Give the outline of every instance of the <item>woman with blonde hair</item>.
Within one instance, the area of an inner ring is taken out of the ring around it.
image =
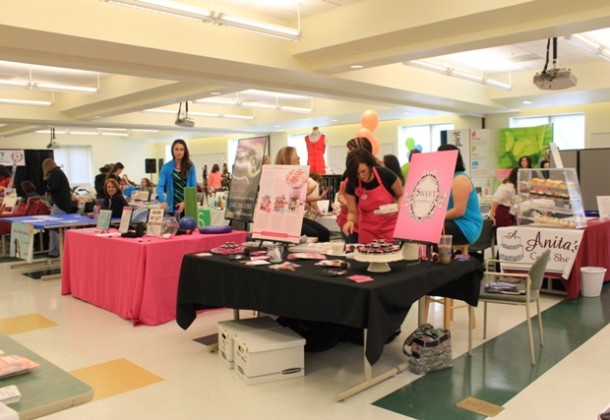
[[[319,242],[330,242],[330,231],[325,227],[319,223],[304,216],[302,227],[301,234],[310,237],[317,237]],[[300,159],[294,147],[287,146],[280,149],[276,155],[275,164],[278,165],[299,165]],[[317,184],[313,179],[309,178],[308,181],[308,192],[307,201],[308,205],[317,205],[316,201],[320,200],[326,195],[326,191],[319,195],[317,189]]]
[[[51,197],[52,205],[50,214],[66,214],[72,212],[72,196],[68,179],[64,173],[52,159],[45,159],[42,164],[43,178],[46,182],[46,194]],[[59,257],[59,238],[58,234],[55,230],[51,230],[49,234],[49,257],[54,258]]]

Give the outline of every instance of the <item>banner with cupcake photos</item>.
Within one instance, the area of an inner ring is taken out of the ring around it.
[[[444,227],[444,221],[453,180],[458,153],[457,149],[448,151],[414,154],[411,162],[402,200],[399,204],[399,213],[394,232],[394,238],[426,243],[438,243]]]
[[[309,175],[309,167],[294,165],[264,165],[259,182],[260,188],[254,211],[254,217],[252,227],[252,237],[256,239],[265,239],[274,241],[298,243],[300,240]]]
[[[560,273],[565,280],[569,277],[579,247],[585,230],[575,229],[565,229],[543,228],[527,226],[511,226],[497,229],[497,248],[503,270],[524,270],[523,263],[532,264],[547,248],[552,251],[545,272],[550,273]],[[510,264],[517,261],[522,264]]]
[[[229,194],[225,209],[225,219],[231,219],[246,222],[252,221],[254,212],[254,207],[256,199],[264,154],[267,145],[268,137],[257,137],[255,138],[240,139],[238,142],[235,159],[233,166],[231,182],[229,190]]]

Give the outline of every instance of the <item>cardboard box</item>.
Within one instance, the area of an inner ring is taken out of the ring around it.
[[[259,318],[255,318],[240,320],[218,322],[218,353],[224,365],[229,369],[233,369],[234,351],[234,337],[239,334],[261,329],[279,328],[282,326],[269,317],[261,317]]]
[[[305,339],[300,336],[289,328],[282,328],[258,330],[240,334],[235,337],[235,345],[234,359],[235,371],[242,380],[249,385],[304,376],[304,351]]]

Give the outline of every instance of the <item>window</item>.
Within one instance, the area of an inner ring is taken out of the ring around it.
[[[227,143],[227,154],[228,158],[227,165],[230,172],[234,172],[232,167],[235,161],[238,143],[239,143],[239,139],[230,139]]]
[[[402,126],[398,128],[398,143],[397,148],[398,152],[397,156],[401,164],[408,162],[409,151],[406,144],[408,139],[411,138],[414,140],[415,144],[421,146],[423,152],[436,151],[440,143],[440,135],[441,131],[450,130],[454,129],[454,123],[443,123],[441,124]]]
[[[549,124],[553,124],[553,142],[557,145],[560,150],[583,149],[585,145],[585,118],[584,114],[567,114],[563,115],[556,115],[529,117],[518,117],[510,119],[510,128],[539,126]]]
[[[66,175],[72,187],[79,186],[91,188],[92,184],[91,177],[90,146],[63,146],[60,148],[54,150],[54,159],[58,166],[60,166]]]

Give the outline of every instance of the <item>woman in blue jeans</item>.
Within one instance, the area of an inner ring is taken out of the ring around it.
[[[52,159],[45,159],[42,164],[43,178],[46,182],[46,192],[51,198],[52,204],[51,215],[58,214],[66,214],[72,212],[72,196],[69,182],[67,177]],[[51,230],[49,234],[49,257],[54,258],[58,257],[60,252],[59,247],[59,237],[57,231]]]

